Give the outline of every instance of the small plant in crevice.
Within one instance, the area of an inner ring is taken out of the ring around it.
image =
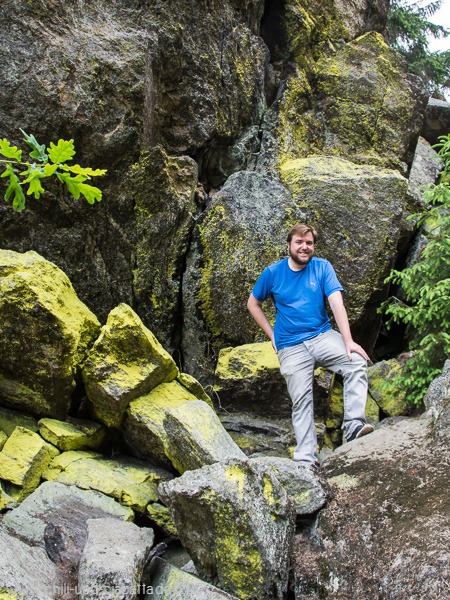
[[[428,242],[415,265],[401,271],[393,270],[384,282],[400,286],[404,295],[404,301],[392,296],[384,302],[379,310],[388,317],[387,328],[393,323],[404,323],[407,327],[407,333],[410,340],[409,347],[413,355],[406,363],[400,375],[394,381],[386,383],[390,392],[404,394],[409,403],[420,407],[429,385],[434,378],[442,372],[443,364],[450,354],[450,135],[439,137],[440,142],[435,145],[442,162],[439,183],[425,187],[424,198],[428,207],[421,212],[410,216],[409,219],[417,220],[417,226],[426,225]]]
[[[12,209],[18,212],[22,212],[26,205],[26,196],[33,196],[38,200],[44,192],[43,180],[55,176],[65,185],[72,196],[77,200],[82,196],[91,204],[102,199],[102,193],[100,189],[87,183],[91,178],[104,175],[107,171],[103,169],[93,169],[89,167],[82,167],[78,164],[72,165],[66,164],[74,158],[75,152],[73,139],[67,140],[60,139],[56,145],[52,141],[49,147],[39,144],[33,135],[29,135],[21,129],[26,143],[31,149],[28,161],[22,158],[23,151],[14,146],[6,138],[0,139],[0,163],[4,168],[0,176],[8,181],[8,185],[4,198],[6,202],[12,201]]]

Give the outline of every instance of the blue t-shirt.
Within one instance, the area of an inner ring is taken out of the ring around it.
[[[289,268],[288,257],[271,265],[265,269],[257,281],[252,292],[253,296],[261,302],[272,296],[276,310],[276,319],[274,329],[275,343],[278,350],[298,344],[312,338],[321,333],[331,329],[331,322],[326,310],[325,299],[334,292],[343,290],[334,270],[330,262],[324,259],[313,257],[306,267],[298,272]]]

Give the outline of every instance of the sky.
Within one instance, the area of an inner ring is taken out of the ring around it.
[[[429,20],[434,23],[438,24],[450,29],[450,0],[443,0],[440,10],[435,13]],[[429,41],[429,51],[441,51],[450,49],[450,35],[446,38],[435,39],[432,36]],[[422,7],[426,7],[433,0],[423,0],[420,3]],[[416,4],[418,0],[407,0],[407,4]]]
[[[434,14],[429,20],[434,23],[438,24],[450,29],[450,0],[444,0],[441,9]],[[446,38],[437,39],[431,38],[429,42],[429,49],[432,51],[441,51],[450,49],[450,35]],[[428,2],[424,2],[423,6],[427,6]]]

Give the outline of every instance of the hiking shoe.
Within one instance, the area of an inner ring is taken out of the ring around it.
[[[350,442],[356,439],[371,433],[374,431],[374,427],[370,424],[366,423],[362,424],[355,429],[351,435],[347,438],[347,442]]]

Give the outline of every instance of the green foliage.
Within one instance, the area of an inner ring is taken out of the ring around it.
[[[430,383],[442,370],[443,365],[450,352],[450,135],[440,137],[441,142],[435,146],[438,150],[443,163],[439,184],[427,186],[423,196],[429,205],[425,210],[410,217],[418,220],[418,225],[422,224],[427,232],[428,242],[416,264],[401,271],[393,270],[385,282],[401,286],[405,301],[390,297],[380,308],[389,318],[387,324],[388,328],[392,323],[402,323],[407,325],[407,332],[411,339],[410,348],[413,352],[412,358],[408,360],[402,372],[392,384],[398,392],[406,393],[407,400],[419,407]]]
[[[429,20],[442,5],[443,0],[437,0],[422,6],[425,0],[419,0],[412,4],[407,0],[392,0],[388,17],[387,27],[391,45],[405,57],[410,71],[422,78],[431,92],[438,91],[450,87],[450,51],[438,52],[430,52],[429,47],[429,37],[444,38],[450,35],[450,30]]]
[[[60,139],[56,145],[52,141],[49,148],[39,144],[34,136],[28,134],[21,130],[24,136],[24,140],[31,149],[29,156],[33,161],[22,161],[22,151],[5,139],[0,140],[0,164],[4,164],[4,169],[0,177],[10,180],[4,198],[6,202],[12,201],[12,208],[19,213],[24,210],[26,203],[26,195],[39,199],[44,192],[42,180],[55,176],[65,185],[76,200],[82,195],[90,205],[102,199],[102,193],[100,189],[87,183],[91,178],[104,175],[106,170],[66,164],[76,155],[73,139],[67,141]]]

